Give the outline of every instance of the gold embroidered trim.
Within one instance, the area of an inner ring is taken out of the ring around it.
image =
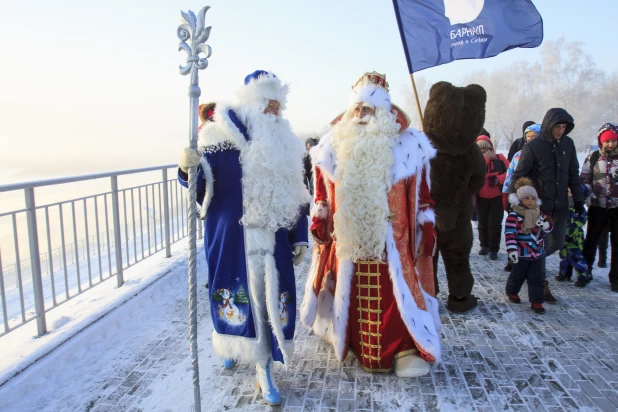
[[[382,287],[379,285],[368,285],[357,283],[357,287],[360,287],[370,289],[379,289]]]
[[[381,348],[381,346],[379,345],[375,345],[363,342],[361,342],[361,345],[366,347],[373,348]]]
[[[361,334],[365,336],[379,337],[383,336],[379,333],[367,332],[361,330],[360,333]]]
[[[374,301],[379,301],[383,298],[379,297],[368,297],[357,295],[357,298],[365,300]]]
[[[376,313],[382,313],[382,310],[378,309],[360,308],[359,306],[358,310],[363,312]]]
[[[357,321],[360,323],[368,324],[373,325],[378,325],[378,326],[382,323],[378,321],[374,321],[363,319],[358,319]]]

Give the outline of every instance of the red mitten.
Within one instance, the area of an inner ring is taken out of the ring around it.
[[[434,255],[437,238],[437,233],[432,222],[426,222],[421,226],[422,234],[422,253],[426,256],[432,256]]]
[[[502,198],[503,208],[507,213],[509,210],[509,206],[508,193],[502,193]]]

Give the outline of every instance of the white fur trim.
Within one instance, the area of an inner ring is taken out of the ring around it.
[[[283,111],[286,107],[287,101],[287,96],[289,88],[288,84],[283,84],[274,74],[270,73],[267,75],[263,75],[256,79],[252,79],[249,84],[242,87],[237,93],[238,99],[240,105],[251,105],[256,104],[260,105],[265,103],[269,100],[275,100],[279,102]]]
[[[315,217],[319,219],[323,220],[328,218],[329,208],[328,202],[322,201],[321,201],[317,203],[311,211],[311,218]]]
[[[353,89],[350,94],[348,103],[348,107],[354,106],[362,102],[370,103],[372,105],[376,107],[381,107],[390,110],[391,106],[391,101],[389,93],[385,89],[380,86],[377,86],[373,84],[366,84],[364,85]]]
[[[409,128],[398,135],[395,145],[393,149],[394,161],[391,171],[392,184],[414,175],[419,175],[419,185],[420,183],[420,173],[425,167],[428,185],[430,183],[429,176],[430,160],[436,156],[437,152],[433,147],[425,134],[412,128]],[[337,166],[337,157],[330,140],[335,128],[331,128],[320,140],[320,143],[312,148],[310,152],[312,160],[313,166],[321,169],[328,179],[333,180]]]
[[[420,226],[428,222],[434,223],[435,225],[435,213],[433,209],[431,208],[426,208],[428,209],[420,210],[417,214],[417,224]]]
[[[425,168],[429,171],[429,161],[436,156],[437,152],[433,147],[425,134],[412,128],[408,128],[399,134],[393,151],[394,157],[394,162],[391,171],[392,180],[393,184],[410,176],[417,175],[420,184],[421,171]]]
[[[272,255],[274,253],[275,241],[274,233],[264,228],[245,227],[245,233],[246,251],[247,255],[260,254],[268,254]]]
[[[245,228],[245,247],[247,270],[249,281],[249,291],[255,324],[257,339],[248,339],[248,342],[261,347],[270,348],[270,330],[271,328],[282,351],[286,369],[293,354],[293,345],[284,339],[283,330],[278,318],[279,276],[273,256],[275,244],[275,237],[273,232],[259,228]],[[251,353],[263,354],[258,348]],[[240,359],[245,359],[244,355],[235,355]],[[222,350],[226,357],[227,350],[224,346]],[[247,343],[240,347],[246,350]],[[248,358],[254,361],[259,358]],[[270,350],[266,350],[269,355]]]
[[[421,310],[417,305],[407,285],[403,276],[401,263],[399,254],[395,243],[391,224],[389,222],[389,227],[387,237],[387,252],[390,278],[393,285],[393,291],[401,317],[414,340],[423,350],[435,357],[437,363],[441,361],[441,350],[440,337],[438,331],[440,322],[437,310],[437,301],[434,299],[427,299],[428,295],[424,294],[426,306],[428,310]]]
[[[332,343],[334,347],[335,354],[341,363],[344,359],[344,353],[346,345],[346,338],[350,299],[351,287],[354,266],[352,260],[341,260],[338,265],[337,280],[333,305],[332,337]]]
[[[300,307],[300,320],[303,326],[309,329],[311,329],[315,319],[317,304],[318,299],[313,290],[313,285],[317,271],[319,256],[319,252],[317,247],[314,247],[312,254],[312,262],[305,285],[303,300]]]
[[[202,149],[207,146],[219,144],[225,142],[231,142],[237,149],[242,150],[247,144],[245,137],[229,117],[228,110],[231,109],[238,115],[240,110],[236,108],[221,104],[218,104],[214,115],[214,122],[207,122],[199,133],[198,142],[198,148]]]
[[[243,362],[255,362],[258,360],[267,359],[271,353],[269,345],[257,338],[250,338],[239,336],[220,334],[213,330],[212,337],[212,342],[215,352],[222,358],[232,359]]]
[[[339,361],[343,361],[343,357],[346,346],[346,338],[352,278],[354,265],[351,260],[339,261],[336,286],[333,283],[331,271],[326,274],[317,297],[315,295],[312,287],[315,276],[315,269],[310,274],[305,287],[305,295],[301,308],[301,320],[304,326],[313,330],[315,334],[331,344]],[[335,296],[329,291],[335,286]],[[317,254],[314,253],[314,261],[317,261]]]
[[[264,255],[266,292],[266,300],[268,317],[270,325],[276,338],[284,358],[284,363],[287,371],[294,352],[293,340],[286,341],[281,323],[279,319],[278,303],[279,301],[279,275],[273,255]]]
[[[330,140],[334,132],[334,128],[332,128],[320,139],[319,143],[310,150],[310,154],[312,161],[313,168],[319,167],[328,179],[332,180],[337,166],[337,162],[336,155]]]
[[[202,156],[200,160],[200,164],[202,168],[204,175],[203,177],[205,181],[205,194],[200,211],[200,218],[204,219],[207,213],[208,208],[214,195],[214,179],[213,175],[212,170],[205,156]]]

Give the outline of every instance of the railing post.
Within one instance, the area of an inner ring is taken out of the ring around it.
[[[164,218],[165,238],[166,258],[171,257],[170,229],[170,218],[169,203],[168,182],[167,169],[162,169],[163,189],[163,198]]]
[[[40,337],[47,333],[46,326],[45,311],[41,272],[41,267],[39,250],[38,233],[36,217],[36,210],[34,192],[34,188],[27,188],[25,191],[25,196],[27,221],[29,244],[33,288],[35,308],[37,319],[37,336]]]
[[[120,287],[124,284],[123,274],[122,251],[120,220],[119,208],[118,185],[117,176],[111,176],[112,196],[112,209],[115,251],[117,278],[117,286]]]

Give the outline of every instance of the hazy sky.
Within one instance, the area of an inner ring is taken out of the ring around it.
[[[383,0],[312,1],[154,0],[78,0],[43,1],[3,0],[0,6],[0,167],[34,166],[55,160],[69,171],[74,164],[81,174],[91,167],[97,170],[175,162],[188,137],[188,76],[179,75],[178,66],[185,61],[185,53],[178,52],[176,31],[181,9],[197,11],[204,5],[211,5],[206,21],[213,26],[209,42],[213,50],[209,68],[199,73],[203,100],[232,100],[245,75],[257,69],[271,70],[291,85],[287,115],[297,132],[318,131],[345,107],[350,86],[366,71],[376,70],[387,75],[394,101],[403,103],[403,89],[411,87],[391,1]],[[546,41],[563,36],[569,41],[581,41],[602,70],[618,71],[611,17],[618,15],[618,0],[536,0],[535,4],[543,16]],[[431,81],[446,80],[457,84],[464,72],[481,69],[490,70],[520,59],[538,60],[540,49],[515,49],[492,59],[460,61],[417,73]]]

